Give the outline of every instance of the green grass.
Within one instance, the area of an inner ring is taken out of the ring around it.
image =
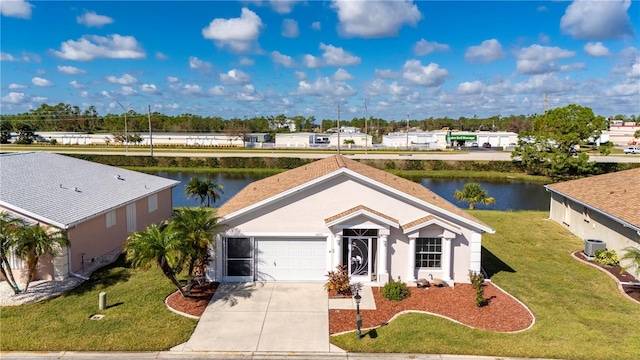
[[[58,351],[62,350],[83,351],[140,351],[165,350],[188,340],[196,326],[197,321],[176,314],[168,310],[164,304],[164,298],[176,289],[162,274],[158,269],[153,268],[147,271],[134,270],[127,267],[121,257],[117,262],[94,273],[89,281],[68,293],[57,298],[23,306],[0,308],[0,351]],[[98,298],[101,291],[107,292],[108,309],[98,310]],[[98,313],[107,315],[101,320],[89,320],[90,315]]]
[[[411,179],[416,178],[449,178],[462,179],[497,180],[523,181],[547,184],[552,182],[551,178],[544,176],[529,175],[524,173],[509,172],[489,171],[454,170],[388,170],[389,172],[402,177]]]
[[[375,336],[358,340],[353,333],[332,337],[332,343],[351,352],[386,352],[464,354],[501,356],[579,359],[640,359],[640,305],[623,297],[610,277],[598,270],[572,259],[569,253],[582,248],[582,241],[573,236],[559,225],[546,219],[548,212],[502,212],[485,210],[471,212],[496,230],[496,234],[483,235],[483,265],[494,282],[529,306],[536,317],[536,323],[532,329],[516,334],[503,334],[471,329],[440,318],[423,314],[408,314],[375,331]]]

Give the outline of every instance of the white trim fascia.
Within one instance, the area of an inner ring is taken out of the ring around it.
[[[408,234],[423,228],[434,224],[459,235],[463,234],[462,233],[461,229],[438,219],[433,219],[419,224],[407,229],[404,229],[403,232],[404,234]]]
[[[348,214],[328,223],[324,223],[329,227],[337,225],[354,218],[363,215],[366,217],[371,218],[373,221],[383,223],[389,226],[392,226],[399,229],[400,225],[399,224],[391,221],[383,217],[382,217],[363,209],[358,210],[358,211]]]
[[[65,230],[69,228],[70,226],[58,222],[39,215],[7,203],[3,201],[0,201],[0,206],[8,209],[18,214],[22,214],[23,215],[31,218],[43,223],[51,225]]]
[[[595,211],[616,222],[621,224],[624,227],[630,228],[640,233],[640,227],[627,222],[619,218],[605,212],[600,209],[587,204],[572,197],[556,190],[552,189],[545,185],[545,189],[550,192],[557,194],[566,198],[580,205],[588,208]]]
[[[220,235],[227,238],[242,237],[268,237],[291,238],[300,238],[298,237],[307,238],[325,238],[331,235],[331,233],[323,233],[319,232],[315,233],[307,232],[251,232],[233,233],[231,234],[224,232]]]

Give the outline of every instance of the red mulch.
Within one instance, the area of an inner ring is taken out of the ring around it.
[[[493,331],[504,332],[516,331],[525,329],[532,324],[533,319],[529,311],[513,298],[499,290],[491,283],[485,283],[483,287],[488,304],[480,308],[475,305],[475,291],[470,284],[457,284],[453,287],[433,288],[426,290],[410,287],[411,296],[399,302],[386,299],[382,295],[379,287],[372,288],[373,294],[376,304],[376,310],[361,310],[363,321],[363,328],[376,327],[386,323],[397,313],[408,310],[414,310],[425,311],[445,316],[472,327]],[[212,282],[201,287],[196,285],[192,290],[192,297],[183,297],[177,291],[169,296],[166,300],[167,306],[183,313],[195,316],[201,316],[220,283]],[[356,310],[329,310],[329,328],[330,334],[355,330]]]
[[[363,321],[363,328],[370,328],[379,326],[389,321],[395,314],[407,310],[414,310],[425,311],[445,316],[472,327],[493,331],[504,332],[516,331],[525,329],[532,324],[533,319],[529,311],[513,298],[499,290],[492,283],[484,283],[485,298],[489,299],[488,304],[482,307],[477,307],[475,303],[475,291],[470,284],[457,284],[453,287],[433,288],[426,290],[410,287],[411,296],[399,302],[388,300],[381,295],[380,288],[373,287],[373,293],[376,304],[376,310],[360,310]],[[331,334],[347,331],[356,330],[355,318],[356,310],[329,310],[329,330]]]
[[[192,288],[190,297],[184,297],[177,291],[170,295],[166,300],[166,305],[175,310],[187,314],[198,317],[202,315],[218,287],[219,283],[217,282],[207,282],[202,286],[196,285]]]
[[[594,265],[607,272],[617,279],[619,283],[620,282],[639,282],[633,276],[633,275],[627,272],[622,270],[622,267],[616,266],[603,265],[596,262],[587,257],[582,251],[574,251],[574,256],[583,261]],[[636,286],[622,285],[623,291],[630,297],[636,301],[640,303],[640,286]]]

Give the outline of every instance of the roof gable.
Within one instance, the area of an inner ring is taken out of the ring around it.
[[[640,168],[627,170],[579,179],[562,182],[544,186],[549,190],[579,202],[595,210],[610,216],[640,229],[640,211],[638,211],[638,204],[640,204]]]
[[[340,155],[334,155],[327,158],[251,183],[218,209],[217,214],[226,220],[277,200],[291,193],[300,191],[317,183],[333,177],[345,174],[356,177],[378,188],[384,188],[406,198],[409,201],[416,202],[437,212],[446,214],[487,232],[493,232],[493,229],[421,185]]]
[[[325,219],[325,223],[329,226],[333,226],[337,224],[341,223],[347,220],[363,215],[376,221],[382,223],[395,227],[399,227],[398,220],[362,205],[357,206]]]
[[[156,176],[95,163],[62,155],[44,152],[32,152],[28,153],[16,153],[0,155],[0,205],[6,208],[60,228],[67,228],[79,222],[106,212],[152,194],[177,185],[177,181]]]

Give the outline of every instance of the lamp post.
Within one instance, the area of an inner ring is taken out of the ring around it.
[[[127,120],[127,111],[122,104],[118,103],[120,102],[116,100],[115,102],[123,109],[124,113],[124,117],[125,133],[125,150],[127,154],[128,152],[128,139]]]
[[[359,304],[360,306],[361,297],[358,290],[356,290],[356,294],[355,294],[354,298],[356,305],[356,320],[357,330],[356,334],[358,339],[361,339],[361,335],[362,319],[360,313]]]

